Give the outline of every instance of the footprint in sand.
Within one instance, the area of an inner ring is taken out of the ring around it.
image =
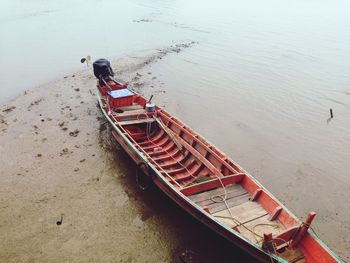
[[[69,132],[69,135],[73,137],[77,137],[80,131],[77,129],[74,131]]]
[[[60,156],[69,155],[67,154],[72,154],[73,152],[74,151],[69,151],[69,149],[67,148],[66,148],[62,149],[62,151],[60,152]]]

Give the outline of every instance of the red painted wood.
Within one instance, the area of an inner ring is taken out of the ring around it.
[[[295,226],[290,228],[289,228],[284,231],[273,237],[274,241],[274,243],[277,245],[275,246],[279,246],[287,242],[289,242],[299,228],[299,226]]]
[[[203,210],[210,214],[209,208],[206,206],[205,207],[204,205]]]
[[[310,212],[307,217],[305,221],[300,227],[296,235],[291,244],[291,247],[297,247],[298,245],[305,235],[311,224],[316,215],[316,213],[314,212]]]
[[[256,201],[259,197],[263,191],[261,188],[258,188],[251,197],[250,200],[252,201]]]
[[[182,189],[181,190],[182,193],[187,196],[191,195],[219,187],[222,187],[221,182],[225,185],[233,184],[238,182],[244,178],[246,174],[238,174],[228,176],[222,177],[221,176],[221,181],[217,178],[216,178],[212,180],[201,183],[196,184]]]
[[[329,252],[324,249],[310,234],[306,233],[306,234],[301,242],[298,247],[299,248],[301,249],[305,257],[306,262],[319,263],[333,263],[337,262],[341,263],[341,261],[338,261],[333,258],[329,253]]]
[[[272,221],[276,219],[279,215],[282,210],[282,207],[281,206],[277,206],[275,209],[270,215],[268,219],[268,220]]]

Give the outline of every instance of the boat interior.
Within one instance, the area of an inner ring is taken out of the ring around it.
[[[256,181],[221,152],[175,118],[156,106],[155,112],[148,112],[145,108],[146,100],[140,96],[136,96],[132,105],[109,109],[109,114],[120,130],[140,152],[142,152],[157,170],[170,184],[184,195],[195,206],[214,218],[221,224],[229,228],[237,235],[291,262],[306,262],[307,257],[312,257],[312,253],[304,246],[308,228],[315,214],[311,211],[305,222],[301,224],[260,185]],[[314,242],[313,246],[318,246],[310,237],[307,242]],[[107,111],[106,101],[102,100],[103,104]]]

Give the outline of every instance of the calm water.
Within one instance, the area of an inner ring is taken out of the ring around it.
[[[84,68],[79,61],[84,56],[116,58],[134,52],[159,48],[182,42],[195,41],[199,43],[179,54],[170,55],[151,67],[153,73],[163,85],[164,93],[156,96],[156,100],[210,140],[254,175],[299,216],[303,217],[310,210],[316,210],[318,214],[316,226],[318,233],[333,250],[345,257],[349,257],[350,237],[350,206],[347,201],[350,188],[350,2],[339,0],[278,1],[274,0],[261,1],[255,0],[240,1],[228,0],[212,1],[158,0],[148,1],[144,0],[120,1],[109,0],[43,1],[1,0],[0,23],[0,101],[4,101],[23,90],[71,71]],[[327,123],[330,107],[334,112],[334,119]]]

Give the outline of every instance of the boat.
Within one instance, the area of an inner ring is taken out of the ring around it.
[[[138,179],[141,186],[145,189],[147,181],[153,183],[182,208],[205,225],[254,257],[260,262],[290,262],[297,263],[308,262],[327,263],[343,261],[322,242],[312,228],[311,223],[315,217],[316,212],[310,212],[303,221],[299,219],[251,175],[213,145],[182,122],[164,110],[154,104],[151,100],[143,97],[128,87],[114,80],[113,75],[109,62],[104,59],[94,62],[94,72],[98,80],[96,93],[99,105],[105,117],[112,126],[112,135],[142,172]]]

